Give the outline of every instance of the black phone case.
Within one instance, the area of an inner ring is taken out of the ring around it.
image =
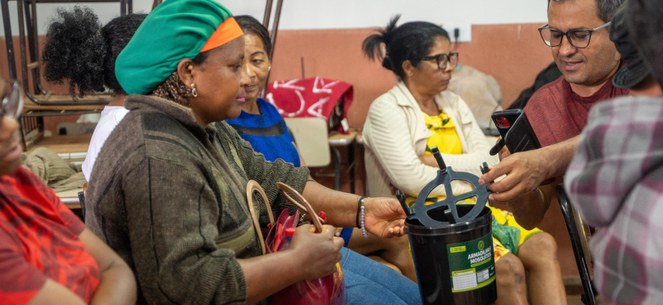
[[[512,153],[540,148],[541,146],[524,112],[519,109],[510,109],[508,110],[494,112],[491,117],[508,149]]]

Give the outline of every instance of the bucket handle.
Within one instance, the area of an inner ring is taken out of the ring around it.
[[[462,222],[467,222],[473,220],[480,214],[488,200],[489,191],[487,186],[479,184],[478,177],[472,174],[464,172],[456,172],[450,167],[446,166],[437,147],[433,147],[432,151],[440,167],[435,178],[425,186],[419,194],[415,202],[414,206],[406,210],[409,220],[417,220],[423,225],[429,227],[434,227]],[[451,186],[451,182],[455,180],[460,180],[474,185],[474,190],[460,195],[454,195]],[[444,185],[447,198],[430,205],[425,204],[429,194],[440,185]],[[458,210],[456,203],[472,197],[477,197],[475,206],[466,214],[459,218]],[[448,222],[435,220],[430,217],[429,211],[441,208],[444,209],[444,213],[451,216]],[[481,170],[483,171],[488,167],[485,163]]]

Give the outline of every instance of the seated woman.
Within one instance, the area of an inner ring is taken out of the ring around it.
[[[267,29],[257,20],[250,16],[245,15],[234,17],[244,32],[245,52],[245,68],[249,78],[248,83],[242,86],[245,92],[245,101],[242,105],[242,111],[239,117],[225,121],[235,129],[241,137],[248,141],[256,152],[263,153],[267,161],[275,161],[279,158],[296,166],[303,164],[295,145],[294,140],[278,110],[260,96],[266,85],[268,75],[271,68],[271,55],[272,46]],[[378,238],[371,234],[368,238],[362,237],[361,232],[350,228],[343,228],[340,234],[344,241],[346,246],[362,254],[369,255],[373,258],[401,272],[412,280],[416,280],[413,263],[409,255],[406,236],[388,239]]]
[[[68,81],[71,95],[76,95],[76,87],[80,96],[111,89],[114,96],[113,100],[102,110],[100,118],[92,136],[82,168],[86,181],[89,181],[96,157],[108,136],[128,111],[124,106],[124,101],[126,94],[115,78],[115,59],[129,41],[147,14],[129,14],[115,18],[102,27],[99,25],[98,18],[91,9],[83,7],[76,7],[71,10],[58,10],[59,18],[49,26],[43,53],[43,58],[45,65],[45,78],[49,81],[60,83]],[[84,40],[85,44],[77,43]]]
[[[136,284],[131,270],[121,258],[91,232],[58,198],[39,178],[20,165],[20,156],[22,151],[16,118],[20,114],[23,95],[19,85],[10,86],[0,78],[0,95],[3,101],[0,112],[0,298],[3,304],[76,304],[136,304]]]
[[[116,61],[116,77],[129,96],[126,101],[129,112],[108,138],[100,154],[90,181],[86,219],[135,271],[141,290],[139,303],[218,304],[263,302],[267,297],[296,282],[330,274],[341,259],[348,304],[422,304],[416,284],[394,271],[342,247],[342,240],[334,236],[334,228],[327,224],[320,234],[313,233],[311,225],[298,227],[288,250],[263,256],[248,210],[245,190],[249,179],[257,181],[265,190],[275,212],[293,208],[278,192],[275,182],[284,182],[296,189],[318,210],[326,210],[328,222],[340,226],[355,226],[359,214],[361,228],[383,238],[404,234],[404,214],[395,198],[365,198],[328,189],[308,178],[308,170],[279,160],[267,162],[223,120],[237,117],[246,98],[239,86],[249,81],[243,68],[244,46],[243,33],[227,9],[214,0],[168,0],[150,13]],[[267,217],[263,207],[260,217]]]
[[[409,22],[397,27],[398,16],[393,18],[385,29],[366,38],[363,44],[364,53],[371,59],[382,58],[382,65],[393,72],[400,80],[391,90],[379,97],[371,104],[363,130],[368,192],[372,196],[392,195],[397,188],[409,195],[411,201],[437,174],[437,161],[426,151],[435,146],[439,148],[446,163],[455,170],[480,175],[480,165],[484,162],[492,163],[496,161],[488,153],[490,146],[468,107],[461,98],[447,90],[452,72],[458,61],[458,53],[452,51],[448,33],[439,26],[426,22]],[[565,304],[565,296],[556,255],[556,247],[553,237],[536,229],[529,231],[518,226],[510,213],[491,207],[494,217],[493,228],[498,290],[498,304],[526,304],[528,300],[523,267],[529,272],[526,277],[532,302],[536,304]],[[461,194],[472,190],[470,185],[459,182],[453,185],[454,194]],[[431,195],[441,197],[445,195],[444,188],[437,188]],[[381,44],[385,44],[386,54],[382,57]],[[502,235],[498,234],[507,231],[512,233]]]
[[[294,143],[294,139],[280,114],[274,106],[260,96],[266,85],[268,75],[271,69],[271,53],[272,47],[268,31],[261,23],[251,16],[245,15],[234,17],[244,33],[244,68],[249,78],[248,82],[242,86],[245,96],[245,101],[242,105],[242,110],[239,117],[225,121],[235,129],[241,137],[250,143],[255,151],[263,154],[268,161],[275,161],[279,158],[296,166],[301,166],[301,160]]]

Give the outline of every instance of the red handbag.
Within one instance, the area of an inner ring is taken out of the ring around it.
[[[308,202],[295,190],[286,184],[278,182],[277,186],[284,196],[300,210],[291,215],[287,210],[283,210],[275,222],[273,217],[271,206],[263,189],[256,181],[250,180],[247,186],[247,199],[254,226],[261,243],[263,254],[277,252],[285,249],[287,245],[286,238],[286,228],[297,228],[303,215],[309,214],[312,224],[316,227],[318,233],[322,231],[322,222]],[[271,305],[308,305],[312,304],[323,305],[345,305],[345,296],[343,286],[343,275],[340,263],[336,263],[337,271],[329,275],[317,279],[300,281],[289,286],[271,296],[269,300]],[[269,231],[264,242],[253,200],[253,193],[257,193],[265,204],[270,222]]]

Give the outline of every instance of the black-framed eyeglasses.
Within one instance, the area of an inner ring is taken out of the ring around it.
[[[458,63],[459,56],[459,52],[450,52],[448,53],[444,53],[422,57],[421,60],[424,61],[435,61],[439,69],[446,70],[448,63],[452,69],[456,67]]]
[[[592,29],[572,29],[566,32],[565,32],[552,28],[547,24],[537,29],[538,30],[543,41],[548,47],[556,47],[561,45],[563,37],[566,36],[571,45],[576,48],[585,48],[589,45],[593,33],[610,25],[612,20]]]
[[[14,82],[8,93],[3,97],[1,106],[0,107],[0,118],[7,116],[17,119],[20,117],[23,107],[24,100],[22,88],[18,82]]]

